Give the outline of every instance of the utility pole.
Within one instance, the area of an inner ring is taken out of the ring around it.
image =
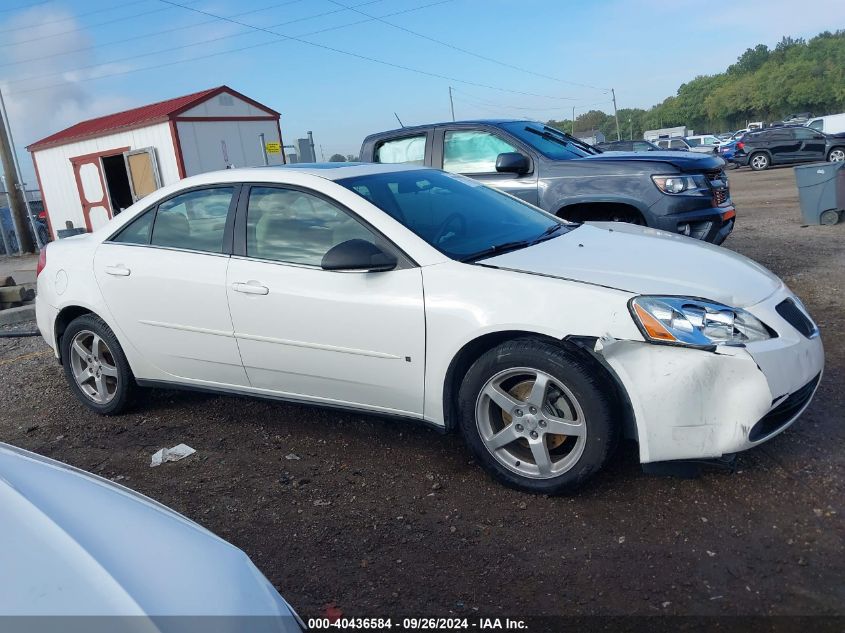
[[[614,114],[616,123],[617,135],[617,141],[621,140],[621,134],[619,124],[618,114],[615,94],[615,90],[612,88],[611,90],[614,109]]]
[[[20,185],[17,164],[10,136],[10,130],[7,126],[7,120],[5,106],[0,93],[0,114],[3,120],[0,126],[0,159],[5,177],[5,182],[9,200],[12,219],[18,243],[19,253],[32,253],[35,249],[30,232],[25,222],[25,218],[27,214],[28,204],[25,198],[25,193]]]
[[[575,134],[575,106],[573,106],[572,109],[572,125],[571,134],[574,138]]]
[[[454,123],[455,119],[454,106],[452,92],[452,88],[453,87],[449,86],[449,94],[451,113],[452,120]]]

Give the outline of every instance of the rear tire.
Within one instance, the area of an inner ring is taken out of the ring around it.
[[[614,393],[594,368],[559,346],[534,339],[519,339],[506,342],[485,353],[471,366],[461,385],[459,397],[460,427],[468,447],[488,473],[507,486],[531,493],[555,495],[575,491],[603,467],[615,448],[619,434]]]
[[[123,351],[115,335],[105,322],[94,314],[85,314],[73,320],[64,331],[61,341],[61,353],[65,375],[71,390],[80,402],[93,411],[102,415],[115,415],[124,411],[131,403],[137,388],[133,374]]]
[[[767,154],[760,152],[751,155],[748,163],[752,170],[756,171],[760,171],[765,170],[770,166],[770,160]]]

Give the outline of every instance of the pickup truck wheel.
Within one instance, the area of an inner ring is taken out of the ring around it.
[[[828,156],[828,162],[841,162],[845,161],[845,148],[835,147],[830,152]]]
[[[749,162],[750,167],[755,171],[760,171],[764,170],[768,168],[770,163],[769,157],[764,153],[756,153],[751,155]]]
[[[471,366],[462,383],[459,396],[460,428],[468,446],[485,470],[505,485],[528,492],[543,494],[559,494],[574,491],[605,464],[616,445],[619,433],[615,401],[593,368],[557,345],[530,339],[520,339],[503,343],[484,354]]]

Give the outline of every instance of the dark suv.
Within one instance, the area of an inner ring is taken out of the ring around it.
[[[845,160],[845,138],[828,135],[808,127],[777,127],[746,133],[737,144],[733,161],[740,165],[748,166],[757,171],[764,170],[773,165],[819,161],[839,162]]]
[[[484,120],[435,124],[403,128],[368,136],[363,143],[359,159],[369,162],[418,164],[468,176],[523,199],[561,217],[575,222],[607,220],[636,223],[720,244],[733,229],[735,214],[723,168],[726,163],[717,156],[686,152],[604,153],[561,131],[537,122],[521,120]]]

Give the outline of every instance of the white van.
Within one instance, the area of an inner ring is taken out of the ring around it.
[[[806,126],[818,131],[828,134],[835,134],[845,132],[845,113],[841,113],[825,116],[812,118],[807,121]]]

